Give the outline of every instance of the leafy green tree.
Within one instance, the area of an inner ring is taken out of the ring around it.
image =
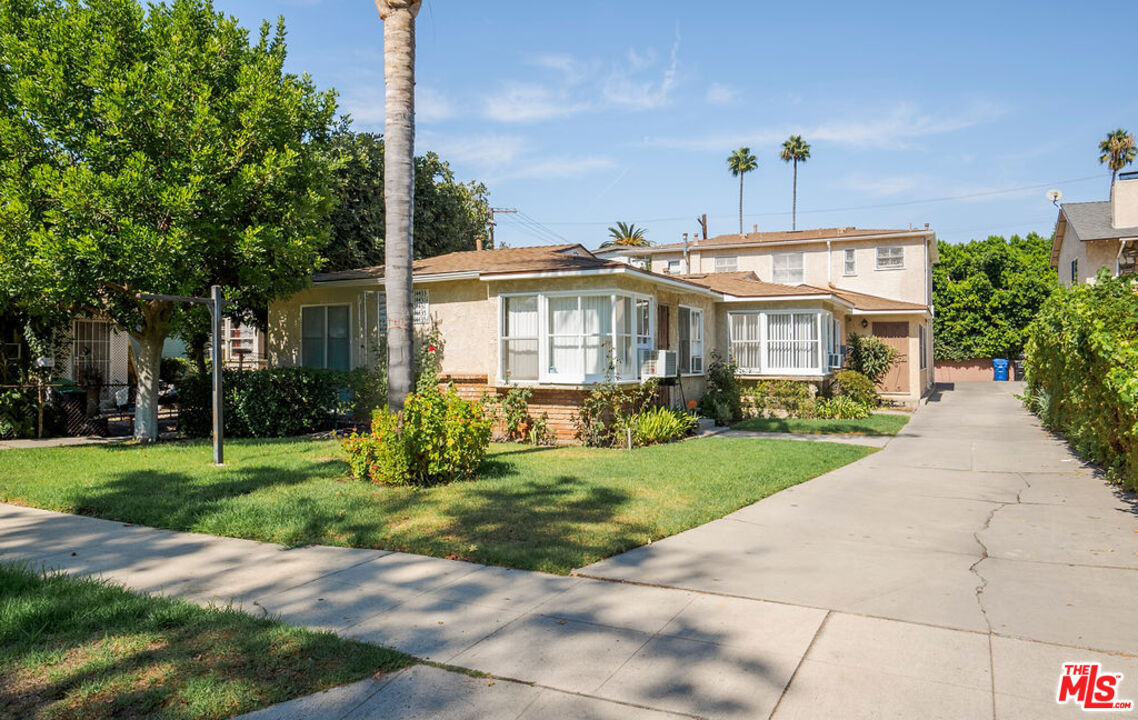
[[[333,150],[339,162],[336,178],[338,205],[331,215],[332,237],[324,252],[327,262],[325,269],[338,270],[383,265],[385,252],[384,143],[381,135],[363,132],[355,133],[344,124],[333,139]],[[419,259],[456,251],[475,249],[476,236],[486,236],[489,219],[488,189],[481,182],[459,183],[449,165],[432,152],[415,158],[414,227],[414,258]]]
[[[757,160],[748,147],[741,147],[733,152],[727,159],[728,168],[732,175],[739,178],[739,234],[743,235],[743,183],[745,174],[757,169]]]
[[[1134,161],[1138,153],[1134,135],[1123,129],[1118,129],[1110,133],[1099,144],[1100,155],[1099,160],[1100,164],[1106,164],[1112,170],[1112,186],[1116,179],[1118,172]]]
[[[616,225],[608,228],[610,239],[603,243],[600,247],[625,246],[630,246],[641,247],[650,246],[651,242],[645,236],[645,229],[638,227],[634,224],[618,221]]]
[[[6,0],[0,7],[0,198],[0,284],[31,316],[63,318],[82,312],[106,314],[138,343],[135,364],[139,385],[134,435],[145,442],[157,438],[157,382],[163,340],[195,312],[181,303],[138,300],[137,293],[203,296],[212,284],[222,284],[240,312],[293,292],[306,284],[328,235],[333,163],[326,147],[335,111],[334,93],[317,91],[309,78],[283,72],[286,53],[284,24],[264,25],[253,40],[234,18],[215,12],[209,0],[178,0],[141,7],[136,0]]]
[[[805,163],[810,157],[810,145],[804,141],[801,135],[792,135],[783,144],[780,157],[783,161],[793,163],[792,225],[792,230],[796,230],[797,172],[799,162]]]
[[[939,360],[966,360],[978,358],[1019,357],[1026,341],[1026,329],[1058,284],[1056,272],[1050,265],[1051,240],[1031,232],[1025,239],[1014,235],[1010,240],[997,236],[962,244],[939,242],[939,263],[933,266],[933,287],[935,354]]]

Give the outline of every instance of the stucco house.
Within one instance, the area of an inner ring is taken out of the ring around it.
[[[810,294],[830,306],[836,323],[833,333],[840,345],[850,333],[876,335],[897,348],[901,359],[879,389],[887,398],[913,405],[934,385],[932,326],[933,314],[931,268],[938,258],[935,231],[925,229],[862,229],[851,227],[725,235],[651,247],[614,247],[599,251],[598,256],[621,260],[651,271],[703,282],[698,277],[723,278],[740,275],[780,288],[777,301],[770,290],[754,289],[752,296],[739,287],[720,312],[732,323],[723,327],[725,348],[756,329],[755,320],[744,321],[739,317],[760,307],[759,296],[769,306],[789,306],[808,301]],[[765,366],[748,370],[753,377],[793,374]],[[781,328],[762,320],[770,337]],[[742,305],[740,297],[752,298]]]
[[[1060,282],[1066,285],[1082,282],[1092,282],[1099,271],[1105,267],[1113,276],[1138,272],[1138,172],[1121,173],[1111,187],[1110,201],[1061,204],[1054,235],[1050,264],[1057,269]]]
[[[770,282],[747,270],[673,275],[648,270],[621,259],[599,257],[580,244],[451,253],[414,262],[415,324],[420,328],[436,327],[442,339],[442,375],[470,397],[501,391],[513,384],[532,387],[531,409],[548,413],[552,427],[563,439],[571,438],[578,405],[593,383],[603,380],[611,365],[616,381],[633,383],[661,373],[680,380],[667,390],[670,402],[679,406],[700,398],[706,386],[706,371],[712,351],[735,357],[748,377],[780,377],[821,381],[842,365],[842,334],[850,327],[904,341],[907,355],[890,391],[898,400],[915,402],[931,379],[931,346],[927,335],[928,304],[876,296],[851,289]],[[269,306],[267,344],[268,365],[344,369],[376,364],[380,331],[386,327],[383,266],[315,275],[311,287]],[[907,346],[911,323],[921,325],[920,348]]]

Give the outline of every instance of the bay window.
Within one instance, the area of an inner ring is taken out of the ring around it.
[[[534,381],[575,384],[601,381],[610,373],[617,381],[637,380],[642,352],[653,347],[651,299],[609,292],[573,294],[557,293],[538,293],[502,296],[500,306],[500,378],[506,381]]]
[[[839,354],[840,332],[832,314],[821,310],[803,310],[799,311],[746,311],[729,313],[728,320],[731,356],[743,374],[772,375],[824,375],[831,371]]]
[[[772,255],[773,274],[773,282],[783,284],[800,284],[804,282],[804,252],[788,252],[786,253],[776,253]]]

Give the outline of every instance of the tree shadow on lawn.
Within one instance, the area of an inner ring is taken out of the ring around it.
[[[174,717],[223,718],[364,677],[378,670],[393,670],[411,663],[411,659],[388,650],[340,640],[331,635],[284,628],[269,620],[252,618],[236,611],[208,611],[174,600],[133,595],[111,585],[54,575],[44,578],[25,570],[0,568],[0,587],[10,602],[4,624],[8,641],[0,655],[0,716],[28,718],[50,708],[52,717],[141,717],[156,713]],[[53,655],[25,667],[20,659],[49,652]]]

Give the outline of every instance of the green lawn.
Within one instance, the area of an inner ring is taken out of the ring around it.
[[[709,438],[627,451],[574,447],[552,448],[493,444],[479,480],[426,489],[385,487],[348,479],[336,441],[237,441],[226,444],[227,467],[211,467],[209,444],[183,441],[151,446],[102,446],[0,451],[0,500],[158,527],[269,541],[289,545],[320,544],[390,549],[563,574],[594,561],[710,521],[747,504],[865,456],[872,449],[848,445],[772,440]]]
[[[0,718],[82,718],[139,717],[200,719],[225,718],[409,665],[414,660],[395,651],[251,617],[234,610],[209,610],[171,599],[136,595],[117,587],[90,580],[38,574],[21,568],[0,565]]]
[[[908,422],[909,416],[880,413],[874,413],[869,418],[861,420],[846,420],[754,418],[743,421],[733,426],[733,429],[751,431],[791,433],[796,434],[829,434],[879,436],[895,436]]]

